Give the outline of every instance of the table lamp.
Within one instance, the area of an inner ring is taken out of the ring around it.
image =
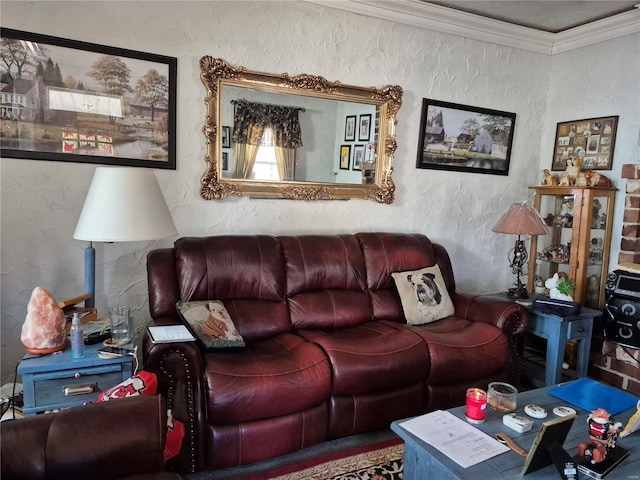
[[[92,242],[148,241],[177,235],[177,231],[153,170],[141,168],[109,167],[96,167],[73,237],[75,239],[89,241],[89,245],[85,250],[85,293],[92,295],[85,303],[86,307],[95,308],[95,250]]]
[[[525,245],[523,240],[521,240],[521,235],[543,235],[549,233],[547,227],[537,211],[523,202],[511,205],[494,226],[492,232],[518,235],[514,248],[508,253],[508,257],[512,271],[516,276],[515,287],[510,288],[508,292],[509,296],[522,299],[528,297],[528,293],[521,280],[523,272],[523,268],[527,261],[528,257]]]

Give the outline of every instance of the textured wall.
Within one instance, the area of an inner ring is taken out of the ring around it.
[[[622,180],[622,164],[640,163],[640,35],[631,35],[553,56],[551,70],[552,81],[549,90],[546,128],[542,144],[546,146],[541,152],[543,164],[547,158],[551,163],[556,123],[578,119],[619,115],[619,121],[612,170],[600,172],[612,178],[619,189],[616,199],[610,257],[610,270],[614,269],[618,262],[625,202],[625,190],[626,180]]]
[[[514,239],[489,230],[510,203],[532,199],[526,186],[539,181],[540,165],[550,165],[552,134],[556,119],[546,119],[549,82],[553,64],[550,57],[297,2],[2,2],[2,25],[7,27],[178,57],[177,171],[155,171],[181,236],[232,233],[263,233],[272,234],[373,231],[422,232],[446,246],[452,257],[459,291],[482,292],[504,290],[513,280],[505,257]],[[199,77],[198,59],[209,54],[258,71],[320,74],[328,79],[366,86],[401,85],[405,93],[398,119],[398,148],[395,162],[396,202],[390,206],[362,200],[317,202],[262,200],[235,197],[220,201],[204,201],[198,196],[199,180],[204,170],[205,139],[201,131],[205,118],[204,90]],[[2,159],[2,384],[25,351],[18,337],[32,288],[38,285],[50,289],[59,300],[82,293],[84,243],[71,238],[95,166],[13,159]],[[421,101],[425,97],[517,113],[513,153],[509,177],[415,169]],[[97,305],[100,310],[118,304],[129,304],[139,325],[147,318],[145,259],[150,248],[170,245],[174,239],[153,243],[97,244]],[[616,93],[609,91],[592,93],[602,99]],[[568,105],[568,117],[574,117],[573,105]]]

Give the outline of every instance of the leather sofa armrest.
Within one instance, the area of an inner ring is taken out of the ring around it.
[[[509,362],[507,374],[507,381],[514,385],[519,386],[522,365],[520,341],[527,329],[529,320],[527,312],[524,307],[501,295],[472,295],[457,293],[452,298],[454,303],[457,316],[473,321],[486,322],[494,325],[500,329],[507,338],[509,347]]]
[[[157,376],[159,393],[163,394],[166,399],[168,409],[171,409],[173,417],[185,424],[185,435],[179,455],[169,461],[174,470],[184,473],[200,471],[205,468],[206,416],[207,407],[203,384],[204,378],[202,353],[195,342],[167,343],[152,343],[145,332],[143,340],[143,362],[146,370],[154,372]],[[168,319],[156,319],[155,324],[167,324],[174,323]]]
[[[45,479],[63,478],[67,480],[83,479],[104,480],[151,472],[162,472],[164,465],[163,457],[166,429],[166,409],[160,395],[132,397],[66,409],[54,414],[46,414],[1,423],[1,478],[22,479]]]
[[[455,293],[452,299],[454,303],[455,307],[456,316],[473,321],[479,321],[493,324],[501,330],[506,335],[511,338],[520,336],[524,334],[528,325],[528,315],[526,309],[522,306],[507,298],[499,295],[472,295],[461,293]]]

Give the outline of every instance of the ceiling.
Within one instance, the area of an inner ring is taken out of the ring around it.
[[[632,10],[639,4],[640,0],[626,1],[608,0],[566,1],[544,0],[494,1],[473,0],[459,1],[430,1],[422,0],[422,1],[489,18],[552,33],[558,33],[605,18]]]
[[[629,35],[640,33],[640,0],[594,0],[572,1],[550,0],[462,0],[458,1],[432,0],[301,0],[306,2],[389,21],[462,37],[549,55],[570,51]]]

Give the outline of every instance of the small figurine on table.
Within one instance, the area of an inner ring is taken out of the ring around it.
[[[616,445],[618,434],[622,429],[622,424],[614,420],[605,409],[599,408],[591,412],[588,418],[590,441],[583,442],[578,445],[578,451],[579,455],[592,464],[603,462],[607,455]]]

